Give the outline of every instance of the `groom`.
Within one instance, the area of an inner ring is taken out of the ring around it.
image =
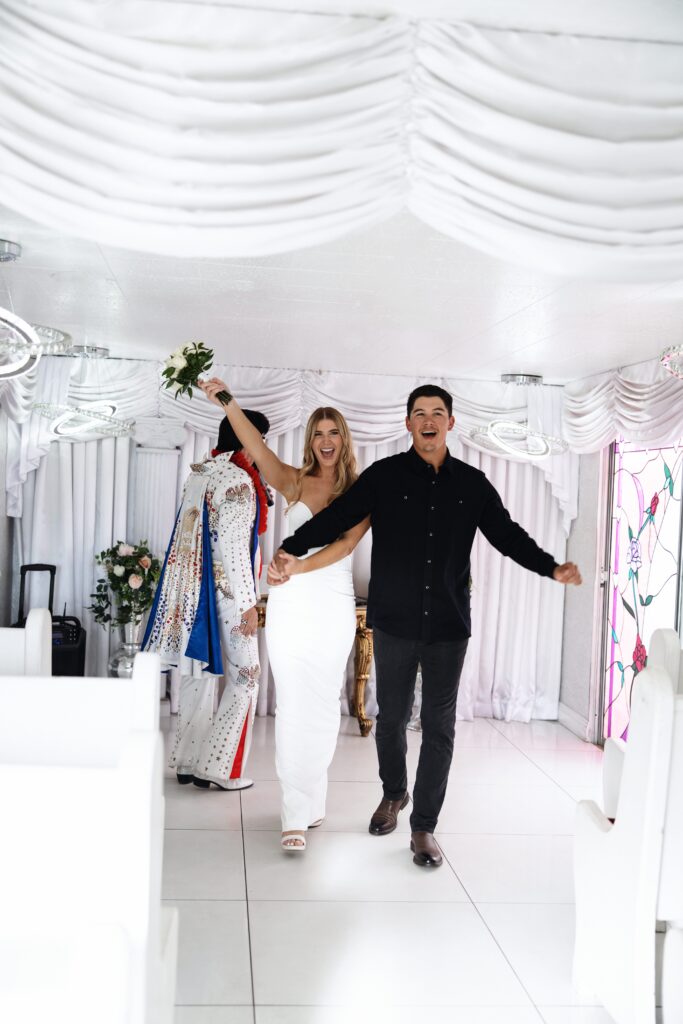
[[[484,473],[451,456],[445,443],[454,423],[451,394],[434,384],[416,388],[408,397],[406,425],[414,443],[409,451],[376,462],[363,472],[354,486],[286,539],[274,560],[274,568],[286,578],[288,557],[304,555],[310,548],[328,544],[369,515],[373,539],[367,621],[373,627],[379,712],[375,731],[384,797],[370,820],[369,832],[386,836],[396,828],[398,812],[408,804],[406,761],[406,726],[410,716],[418,664],[422,673],[422,741],[413,797],[411,848],[418,866],[440,866],[443,858],[433,836],[445,794],[453,750],[458,685],[470,634],[469,582],[471,549],[477,529],[502,553],[531,571],[564,584],[581,584],[580,573],[574,563],[557,564],[510,516]]]

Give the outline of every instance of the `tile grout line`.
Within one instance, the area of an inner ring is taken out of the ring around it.
[[[545,1024],[545,1020],[527,988],[523,982],[485,919],[481,913],[477,904],[472,898],[468,890],[452,864],[445,850],[442,850],[442,854],[468,898],[473,908],[509,967],[539,1017],[541,1024]]]
[[[247,924],[247,931],[249,954],[250,979],[252,998],[252,1014],[253,1024],[256,1024],[255,988],[254,981],[254,969],[253,965],[254,953],[252,944],[250,914],[248,888],[247,865],[245,834],[242,801],[242,793],[239,791],[241,832],[244,870],[245,901]]]
[[[521,754],[544,776],[556,786],[559,790],[576,804],[579,803],[565,787],[534,761],[524,749],[520,747],[511,740],[507,741]],[[505,735],[493,726],[494,730],[501,736]],[[545,752],[555,752],[553,749]],[[587,744],[587,746],[592,746],[592,744]]]

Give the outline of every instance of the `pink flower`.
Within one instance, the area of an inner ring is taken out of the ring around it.
[[[132,555],[134,552],[134,548],[130,545],[125,543],[121,543],[117,549],[119,556],[123,557]]]
[[[637,673],[643,670],[646,664],[647,658],[647,654],[646,649],[638,633],[636,641],[636,645],[633,654],[633,660]]]
[[[142,586],[144,581],[142,576],[136,574],[132,574],[128,579],[128,584],[130,588],[134,590],[138,590]]]
[[[151,567],[152,563],[150,556],[145,555],[138,560],[138,564],[146,571]]]
[[[658,493],[655,493],[651,501],[650,510],[652,516],[654,517],[659,503],[659,497]]]

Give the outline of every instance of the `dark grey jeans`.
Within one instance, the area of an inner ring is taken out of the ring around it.
[[[394,800],[401,799],[407,790],[406,754],[407,750],[406,731],[412,708],[417,669],[420,664],[422,676],[422,698],[421,711],[422,739],[413,796],[413,809],[410,820],[412,831],[434,832],[445,796],[454,743],[457,692],[468,643],[468,639],[425,644],[387,634],[375,628],[373,632],[377,687],[378,712],[376,730],[379,770],[385,797]]]

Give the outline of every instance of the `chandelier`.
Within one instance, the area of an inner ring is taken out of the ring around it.
[[[677,345],[666,348],[661,354],[659,359],[660,363],[669,374],[683,380],[683,345]]]
[[[87,440],[105,435],[112,436],[126,436],[132,433],[135,424],[134,420],[126,420],[117,416],[117,405],[111,401],[105,400],[78,405],[35,402],[32,409],[51,421],[49,430],[57,438]]]
[[[77,404],[65,403],[35,402],[32,408],[35,412],[51,421],[49,431],[55,438],[63,440],[88,440],[106,436],[121,437],[131,435],[135,426],[135,421],[119,416],[117,404],[109,399]],[[84,358],[90,360],[107,358],[108,349],[86,345],[84,346],[71,346],[70,354],[79,358]]]
[[[562,439],[530,428],[526,422],[518,422],[499,419],[494,419],[485,427],[472,428],[469,432],[469,437],[476,447],[498,455],[503,454],[524,460],[539,460],[566,452],[569,444]]]
[[[35,329],[29,324],[8,310],[0,308],[0,356],[4,356],[4,362],[0,363],[0,380],[19,377],[29,372],[39,361],[42,351],[41,341]]]

